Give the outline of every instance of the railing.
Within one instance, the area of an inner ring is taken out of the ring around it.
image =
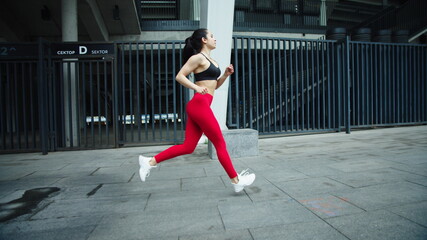
[[[352,127],[365,127],[423,123],[427,121],[426,83],[427,79],[426,65],[427,59],[427,45],[395,44],[374,43],[358,42],[349,42],[348,46],[350,53],[349,64],[350,100],[350,122]]]
[[[230,89],[228,112],[228,126],[238,128],[255,128],[262,134],[269,134],[302,131],[329,131],[339,129],[339,111],[338,107],[341,81],[338,68],[342,66],[342,58],[338,58],[337,51],[343,52],[337,48],[335,41],[321,40],[285,39],[281,38],[240,37],[234,36],[234,54],[232,61],[235,66],[236,72],[232,77]]]
[[[20,61],[12,60],[0,61],[0,100],[1,104],[0,109],[0,142],[1,150],[12,149],[21,149],[36,150],[40,148],[39,121],[38,87],[37,72],[37,68],[38,64],[37,60],[28,60]]]
[[[426,106],[426,74],[427,46],[423,45],[372,43],[345,41],[345,43],[328,40],[312,40],[234,36],[233,41],[233,53],[232,61],[235,66],[236,71],[231,80],[228,109],[227,125],[232,128],[255,128],[262,134],[271,134],[299,132],[338,131],[345,128],[349,132],[351,128],[427,123]]]
[[[19,43],[15,44],[5,43],[1,44],[0,65],[0,152],[13,150],[24,151],[37,151],[46,148],[46,140],[41,130],[47,131],[45,123],[48,120],[38,114],[45,111],[46,107],[44,96],[40,94],[45,84],[39,80],[43,77],[43,67],[46,66],[47,60],[44,56],[45,53],[43,41],[38,44],[34,43]]]
[[[184,136],[185,104],[188,100],[188,92],[178,83],[174,79],[177,72],[182,64],[182,55],[183,41],[156,42],[139,42],[135,43],[123,42],[117,42],[118,53],[117,60],[117,97],[116,101],[119,102],[117,107],[119,122],[120,144],[165,142],[163,143],[176,143],[182,140]]]
[[[183,86],[173,80],[182,63],[183,41],[153,42],[119,42],[107,44],[112,52],[108,55],[87,57],[77,56],[67,57],[55,55],[54,44],[42,42],[38,44],[5,44],[1,49],[17,49],[23,56],[0,56],[0,152],[33,151],[41,150],[45,153],[61,149],[106,148],[137,144],[179,143],[184,139],[185,105],[190,96]],[[235,72],[231,77],[228,104],[227,124],[229,128],[254,128],[262,135],[350,130],[356,128],[427,123],[427,85],[427,45],[379,43],[346,41],[234,36],[231,60],[235,67]],[[72,45],[79,48],[79,44],[61,43],[61,47]]]
[[[159,42],[141,42],[133,43],[123,42],[100,44],[104,49],[91,51],[84,48],[89,46],[84,43],[53,44],[41,41],[37,44],[8,44],[0,46],[4,53],[0,57],[0,99],[2,103],[0,107],[0,152],[33,151],[40,150],[44,153],[65,149],[86,149],[118,147],[123,145],[140,144],[178,143],[184,138],[185,104],[189,97],[188,92],[173,80],[177,70],[181,65],[183,41]],[[20,52],[19,56],[5,54],[11,48],[11,53]],[[89,56],[77,53],[83,48],[82,53],[96,52]],[[58,44],[62,50],[54,50]],[[105,52],[109,54],[96,55]]]
[[[51,68],[52,70],[51,81],[49,81],[50,103],[49,115],[51,119],[51,137],[50,142],[52,150],[56,149],[75,148],[106,148],[115,146],[115,135],[114,125],[115,113],[113,107],[114,71],[114,60],[108,59],[73,59],[75,60],[54,59]]]

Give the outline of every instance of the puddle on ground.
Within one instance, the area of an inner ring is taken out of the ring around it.
[[[13,200],[7,203],[0,204],[0,222],[4,222],[18,217],[29,213],[38,206],[41,201],[49,197],[51,194],[60,190],[60,188],[54,187],[47,187],[45,188],[37,188],[25,191],[25,192],[21,198]]]

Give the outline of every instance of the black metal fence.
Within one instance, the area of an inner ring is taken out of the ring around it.
[[[0,56],[2,59],[0,63],[0,142],[1,150],[11,149],[36,151],[40,149],[41,136],[40,135],[40,117],[39,112],[42,108],[39,103],[43,99],[40,99],[38,79],[37,75],[41,72],[39,67],[44,63],[38,61],[38,52],[40,52],[37,44],[17,44],[20,46],[8,44],[3,44],[0,48]]]
[[[348,100],[350,103],[350,123],[352,127],[381,126],[420,123],[426,123],[427,119],[426,105],[427,57],[427,45],[395,44],[374,43],[358,42],[348,42],[349,59],[347,63],[350,70],[348,76],[350,96]]]
[[[185,105],[189,98],[189,91],[174,81],[174,77],[181,65],[183,41],[157,42],[119,42],[90,46],[84,43],[58,44],[41,41],[37,44],[3,44],[0,48],[0,152],[35,151],[47,152],[64,149],[107,148],[136,144],[180,143],[183,139],[185,127]],[[345,130],[349,132],[353,128],[410,124],[425,124],[427,120],[426,92],[427,68],[427,45],[377,43],[349,41],[292,39],[280,38],[234,36],[233,40],[232,59],[236,71],[231,77],[228,105],[227,124],[230,128],[254,128],[262,135]]]
[[[67,149],[86,149],[118,147],[122,145],[139,144],[176,143],[184,138],[185,104],[189,97],[188,92],[173,80],[176,72],[181,65],[183,41],[166,42],[110,43],[95,44],[91,43],[50,43],[41,41],[37,44],[6,44],[1,47],[3,53],[0,57],[0,99],[2,103],[0,107],[0,152],[37,151],[46,152]]]
[[[34,60],[22,61],[9,60],[0,62],[0,74],[1,78],[0,91],[0,117],[1,143],[2,149],[38,149],[40,140],[39,131],[39,121],[38,116],[39,107],[38,103],[37,65],[37,61]]]
[[[340,84],[337,74],[339,60],[337,53],[337,47],[335,41],[322,40],[312,41],[294,39],[272,38],[234,37],[234,56],[233,60],[236,71],[231,81],[228,112],[228,126],[239,128],[251,128],[256,129],[262,134],[297,131],[328,130],[339,129],[339,112],[337,107],[340,90]]]
[[[112,104],[113,100],[114,78],[114,61],[111,59],[76,59],[72,60],[56,59],[52,62],[52,80],[48,89],[52,92],[49,96],[51,96],[49,112],[51,116],[53,138],[50,139],[51,148],[55,149],[68,148],[89,148],[110,147],[115,146],[115,131],[113,127],[114,112]]]
[[[117,105],[119,136],[119,144],[146,143],[176,143],[182,140],[184,136],[185,104],[188,100],[188,91],[184,91],[184,87],[177,83],[174,79],[177,72],[182,64],[182,55],[183,41],[156,42],[141,42],[137,43],[121,42],[117,43],[117,97],[116,101]]]
[[[295,132],[339,131],[345,128],[348,133],[351,128],[427,123],[426,104],[426,73],[427,45],[421,45],[359,42],[351,41],[340,42],[329,40],[314,40],[235,36],[233,40],[233,54],[232,61],[237,72],[232,76],[229,97],[227,125],[233,128],[252,128],[258,130],[260,134],[273,134]]]

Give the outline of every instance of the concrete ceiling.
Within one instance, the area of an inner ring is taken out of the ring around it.
[[[61,41],[62,37],[61,0],[3,0],[0,9],[0,40],[7,41],[35,41],[39,36],[52,41]],[[79,41],[108,41],[110,35],[140,34],[140,26],[134,0],[77,0],[78,8],[78,37]],[[118,15],[114,16],[113,11],[118,8]]]

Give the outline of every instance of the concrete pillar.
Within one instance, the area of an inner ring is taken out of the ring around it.
[[[213,33],[217,41],[217,48],[211,53],[211,57],[217,61],[221,70],[221,74],[223,73],[226,67],[230,64],[232,41],[234,11],[234,0],[200,0],[200,28],[206,28]],[[229,84],[229,77],[220,88],[216,90],[213,102],[211,106],[222,130],[228,129],[226,125],[227,104]]]
[[[191,7],[193,11],[191,11],[191,20],[199,21],[200,19],[200,0],[191,0]]]
[[[77,146],[78,140],[78,131],[77,126],[78,120],[77,115],[78,111],[77,90],[78,83],[76,69],[76,63],[77,59],[64,59],[63,68],[64,90],[64,117],[66,145],[68,147],[73,146]],[[62,16],[62,42],[77,42],[78,40],[77,6],[77,0],[61,0]]]
[[[320,13],[320,24],[318,25],[323,26],[327,26],[327,13],[326,4],[326,0],[321,0]]]
[[[61,1],[62,13],[62,39],[64,42],[77,41],[78,41],[78,37],[77,8],[77,0],[63,0]]]

